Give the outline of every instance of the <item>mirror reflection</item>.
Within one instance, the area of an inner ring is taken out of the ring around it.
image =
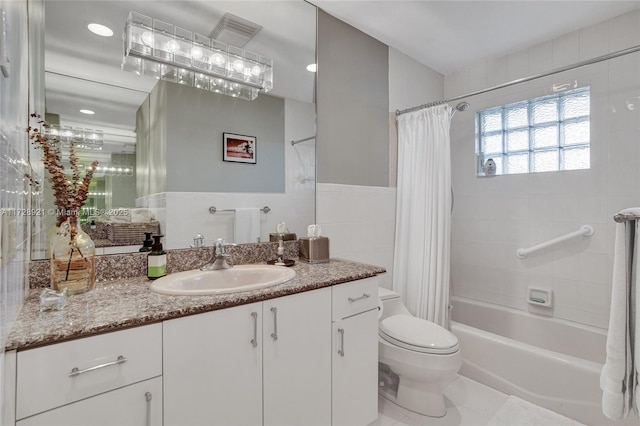
[[[218,238],[241,243],[268,240],[283,222],[291,233],[304,235],[308,224],[315,222],[315,134],[314,75],[305,68],[315,61],[315,7],[302,1],[279,2],[275,1],[235,2],[201,1],[129,2],[91,1],[46,1],[45,51],[46,119],[64,132],[76,133],[76,149],[83,165],[97,159],[100,163],[82,213],[83,226],[105,253],[138,250],[146,231],[164,234],[164,248],[182,248],[200,244],[211,245]],[[226,13],[256,23],[260,29],[241,47],[273,59],[273,89],[267,94],[260,92],[254,101],[241,99],[154,76],[122,71],[123,49],[121,35],[131,10],[206,36],[225,33],[214,31]],[[47,258],[48,236],[56,217],[45,216],[34,235],[32,259]],[[106,38],[89,32],[86,23],[99,23],[113,29],[114,35]],[[46,209],[53,205],[48,182],[34,204]],[[251,144],[251,161],[238,160],[246,144]]]

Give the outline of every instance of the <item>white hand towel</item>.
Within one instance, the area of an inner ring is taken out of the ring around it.
[[[131,208],[130,211],[131,222],[134,223],[149,223],[151,219],[150,216],[150,212],[148,208]]]
[[[234,228],[235,236],[234,241],[236,244],[249,243],[255,243],[259,241],[260,235],[260,210],[257,208],[235,208],[235,215]]]
[[[640,366],[637,361],[640,354],[634,354],[631,350],[631,341],[640,344],[640,340],[636,339],[636,335],[640,332],[636,327],[637,319],[635,309],[638,304],[637,300],[638,294],[635,289],[638,279],[637,269],[638,265],[638,236],[637,221],[632,220],[616,224],[610,319],[607,340],[607,352],[606,361],[600,375],[600,386],[603,391],[602,406],[603,413],[609,418],[617,420],[626,417],[631,409],[636,406],[636,371]],[[620,213],[627,214],[640,214],[640,209],[627,209]]]

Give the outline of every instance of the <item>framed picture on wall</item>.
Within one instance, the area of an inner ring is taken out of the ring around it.
[[[223,161],[256,164],[256,146],[257,142],[256,137],[223,132]]]

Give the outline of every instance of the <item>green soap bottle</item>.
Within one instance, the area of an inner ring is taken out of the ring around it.
[[[147,270],[148,278],[152,280],[165,276],[167,273],[167,264],[166,253],[163,249],[162,244],[159,239],[163,237],[162,235],[157,235],[153,237],[155,241],[152,246],[152,250],[149,252],[147,259]]]

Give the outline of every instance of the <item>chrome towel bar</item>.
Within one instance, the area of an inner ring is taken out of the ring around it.
[[[210,214],[214,214],[217,212],[234,212],[237,210],[235,209],[218,209],[214,206],[210,206],[208,210]],[[265,206],[259,210],[266,214],[270,212],[271,211],[270,207],[266,206]]]

